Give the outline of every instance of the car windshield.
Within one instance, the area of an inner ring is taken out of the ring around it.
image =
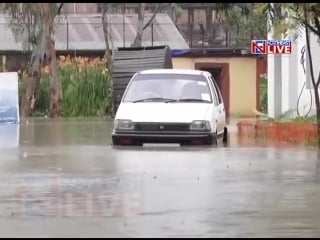
[[[126,93],[123,100],[125,102],[153,102],[158,101],[171,102],[175,102],[179,101],[184,102],[212,102],[210,90],[207,81],[205,77],[201,75],[175,74],[138,74],[130,84]]]

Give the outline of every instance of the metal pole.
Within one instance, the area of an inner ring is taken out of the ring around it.
[[[191,49],[193,45],[193,35],[194,21],[194,10],[192,7],[191,16],[191,20],[192,18],[191,23]]]
[[[69,29],[68,16],[67,19],[67,50],[69,50]]]
[[[189,47],[192,48],[193,36],[193,32],[194,16],[194,12],[193,8],[188,8],[188,19],[190,34],[190,40]]]
[[[123,20],[123,46],[125,49],[125,3],[123,3],[122,6]]]
[[[152,20],[151,27],[151,37],[152,45],[153,47],[154,39],[154,25]]]
[[[282,99],[282,90],[283,86],[282,85],[282,56],[279,54],[275,54],[274,57],[274,106],[274,112],[275,116],[273,117],[279,117],[282,113],[282,104],[283,106]],[[281,5],[277,3],[273,3],[274,13],[274,17],[276,21],[281,18]]]
[[[191,28],[192,30],[191,23],[191,15],[190,8],[188,8],[188,18],[189,32],[189,46],[191,49],[192,45],[192,32]]]

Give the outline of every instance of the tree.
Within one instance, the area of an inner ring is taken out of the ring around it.
[[[132,43],[131,47],[142,47],[142,44],[143,32],[146,28],[152,24],[154,19],[155,19],[156,15],[160,10],[161,9],[161,5],[159,2],[157,5],[153,13],[153,14],[149,20],[144,26],[144,22],[145,12],[146,3],[139,3],[138,14],[138,21],[137,25],[138,25],[137,29],[137,33],[133,43]]]
[[[27,84],[25,93],[23,95],[21,103],[21,117],[27,117],[31,116],[37,98],[37,94],[40,83],[41,75],[41,71],[43,64],[48,64],[50,67],[50,96],[49,117],[57,117],[59,114],[59,86],[57,76],[57,71],[55,50],[54,43],[52,39],[54,19],[57,14],[59,14],[62,8],[63,4],[58,5],[55,3],[4,3],[2,6],[2,10],[10,16],[10,20],[9,25],[15,37],[17,42],[21,42],[25,50],[31,50],[31,56],[26,70],[27,78]]]
[[[228,12],[229,12],[233,5],[234,4],[226,3],[206,3],[207,7],[205,8],[206,20],[206,31],[208,39],[209,44],[212,45],[214,42],[216,36],[215,36],[217,28],[217,24],[216,27],[213,23],[213,12],[216,12],[217,14],[216,18],[219,18],[219,23],[221,20],[221,18],[226,17],[228,16]],[[220,23],[218,26],[220,27]],[[228,30],[227,27],[226,30]]]
[[[229,44],[230,29],[232,32],[232,25],[235,25],[236,22],[239,21],[239,18],[244,18],[248,15],[249,11],[249,4],[227,3],[191,3],[190,5],[188,4],[184,5],[184,7],[188,9],[191,13],[196,9],[200,9],[205,11],[206,19],[206,26],[205,31],[210,45],[213,45],[215,41],[217,31],[219,31],[223,26],[226,33],[226,45],[230,45]],[[236,17],[232,14],[235,10],[236,8],[239,13]],[[213,13],[215,13],[215,20],[213,19],[214,17]],[[228,24],[232,22],[232,24]]]
[[[42,43],[41,38],[42,38],[41,34],[43,30],[39,13],[38,5],[29,3],[5,3],[3,6],[3,11],[9,14],[10,18],[9,26],[11,29],[17,41],[22,43],[23,48],[26,50],[32,50],[31,56],[26,70],[27,78],[27,84],[25,92],[23,95],[21,103],[21,117],[29,117],[32,113],[36,99],[38,87],[39,87],[41,75],[41,58],[42,60],[41,51]]]
[[[180,16],[182,16],[183,12],[183,9],[178,5],[180,4],[174,3],[170,3],[168,6],[170,12],[172,12],[172,14],[170,14],[172,19],[175,24],[177,24],[177,21]]]
[[[266,13],[270,15],[271,20],[274,30],[274,35],[279,36],[283,34],[287,35],[289,31],[297,31],[301,30],[301,26],[304,30],[306,35],[306,47],[309,63],[311,79],[315,97],[316,113],[317,124],[318,146],[320,149],[320,101],[319,96],[320,76],[320,72],[315,73],[313,68],[312,53],[310,47],[310,32],[314,33],[319,39],[320,35],[320,3],[283,3],[276,5],[282,10],[277,12],[275,7],[270,4],[264,4],[262,3],[257,6],[260,11]],[[278,18],[274,18],[277,16],[278,14]],[[314,75],[317,74],[317,77]]]
[[[102,26],[106,48],[105,54],[106,66],[108,70],[111,70],[112,64],[112,53],[110,47],[109,41],[108,24],[107,15],[111,6],[112,3],[100,3],[102,16]]]
[[[139,3],[138,14],[138,20],[137,33],[133,43],[132,43],[131,47],[140,47],[142,46],[143,28],[145,12],[145,7],[146,3]]]
[[[206,28],[207,36],[209,41],[207,42],[212,43],[214,39],[213,19],[213,14],[214,8],[215,7],[211,6],[205,9],[206,13]]]
[[[228,10],[227,18],[223,22],[223,26],[231,32],[235,41],[230,44],[236,47],[245,47],[243,46],[249,47],[250,43],[250,40],[255,39],[266,39],[267,35],[267,18],[266,14],[260,12],[255,9],[255,3],[245,5],[237,4],[232,5]]]
[[[49,117],[56,118],[60,116],[60,89],[59,84],[56,54],[55,47],[55,43],[53,38],[54,28],[54,21],[56,17],[60,12],[62,8],[63,4],[58,7],[56,3],[38,3],[40,8],[40,12],[43,23],[43,36],[42,34],[43,42],[43,60],[45,64],[48,64],[50,70],[49,73],[50,92],[49,111]]]

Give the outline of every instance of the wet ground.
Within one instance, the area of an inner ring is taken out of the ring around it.
[[[14,125],[0,126],[0,237],[320,237],[320,210],[318,206],[320,201],[320,162],[315,151],[307,148],[259,146],[244,144],[237,139],[233,125],[229,146],[207,147],[156,146],[112,148],[110,144],[111,123],[103,120],[79,120],[59,121],[39,120],[21,124],[19,132]]]

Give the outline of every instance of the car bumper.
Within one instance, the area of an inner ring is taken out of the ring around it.
[[[197,132],[175,133],[149,133],[129,132],[112,132],[112,139],[113,143],[119,143],[123,142],[124,144],[137,143],[194,143],[200,143],[198,144],[211,143],[215,141],[217,137],[216,134],[208,132]]]

